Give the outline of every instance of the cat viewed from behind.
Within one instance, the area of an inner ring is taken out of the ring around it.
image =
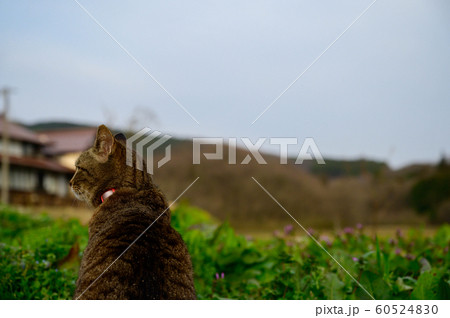
[[[166,200],[161,191],[153,184],[152,179],[145,166],[142,171],[126,165],[126,139],[122,134],[113,136],[106,126],[102,125],[98,127],[96,139],[93,146],[81,154],[76,163],[76,171],[70,183],[75,196],[95,209],[89,224],[89,240],[82,259],[74,299],[196,299],[190,255],[180,235],[170,226],[170,211]]]

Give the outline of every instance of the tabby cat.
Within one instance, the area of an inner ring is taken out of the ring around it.
[[[152,182],[152,177],[146,172],[145,161],[143,172],[126,164],[126,141],[122,133],[114,137],[106,126],[102,125],[98,127],[94,146],[82,153],[76,162],[76,172],[69,183],[76,197],[86,202],[95,209],[89,224],[89,240],[82,259],[74,299],[196,299],[191,261],[186,247],[179,233],[172,228],[170,222],[170,210],[162,192]],[[139,237],[150,225],[152,226],[140,237]],[[136,155],[133,151],[133,160]]]

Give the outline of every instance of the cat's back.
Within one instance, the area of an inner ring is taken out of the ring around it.
[[[103,277],[96,282],[83,296],[87,298],[120,299],[195,299],[195,292],[193,285],[191,260],[186,247],[179,233],[170,226],[170,213],[164,201],[159,202],[153,198],[149,198],[151,193],[125,193],[115,193],[95,211],[90,223],[89,242],[83,256],[77,288],[76,295],[82,293],[83,288],[103,273]]]

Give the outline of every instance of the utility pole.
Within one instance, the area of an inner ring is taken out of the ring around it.
[[[9,142],[9,127],[8,123],[9,101],[9,96],[11,92],[10,88],[5,87],[0,90],[3,96],[4,103],[3,120],[2,143],[2,163],[1,194],[1,202],[4,204],[9,204]]]

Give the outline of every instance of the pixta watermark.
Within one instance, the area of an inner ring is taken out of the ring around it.
[[[144,161],[146,162],[146,169],[149,174],[153,174],[154,164],[154,152],[173,137],[159,131],[153,130],[153,131],[149,128],[145,128],[127,139],[126,146],[126,165],[133,167],[135,163],[136,169],[143,171]],[[165,152],[164,157],[157,162],[158,169],[171,160],[171,144],[165,146]],[[135,151],[135,155],[133,157],[133,150]],[[144,149],[146,150],[144,155]]]
[[[236,152],[238,138],[193,138],[193,164],[200,164],[201,160],[201,153],[208,160],[224,160],[224,154],[223,150],[225,142],[227,142],[229,151],[227,156],[228,164],[238,164]],[[239,164],[246,165],[254,158],[258,164],[267,164],[267,163],[260,152],[261,147],[268,141],[270,145],[278,145],[278,152],[280,160],[280,164],[288,164],[288,149],[289,145],[299,145],[299,138],[291,137],[259,138],[254,144],[248,137],[242,137],[240,139],[249,153],[245,157]],[[306,160],[316,160],[317,164],[325,164],[323,157],[313,138],[305,138],[302,143],[300,150],[296,157],[295,164],[301,164]],[[202,153],[201,148],[202,145],[215,145],[215,152],[211,153]]]
[[[301,164],[306,160],[315,160],[317,164],[325,164],[325,161],[314,139],[310,137],[303,140],[293,137],[259,138],[253,143],[250,138],[244,137],[238,138],[202,137],[202,138],[192,138],[192,163],[196,165],[200,164],[202,160],[226,160],[228,164],[233,165],[239,164],[244,165],[249,164],[253,159],[258,164],[268,164],[261,153],[261,148],[266,144],[275,145],[277,147],[280,160],[280,164],[288,164],[289,153],[292,155],[292,151],[289,152],[289,146],[299,146],[301,141],[301,146],[296,156],[294,164]],[[128,166],[134,166],[139,170],[143,171],[146,162],[146,171],[152,175],[155,167],[159,168],[171,160],[171,145],[167,142],[173,137],[159,131],[148,128],[144,128],[127,140],[127,157],[126,162]],[[248,153],[243,159],[238,161],[237,155],[238,141],[242,144],[241,148]],[[154,158],[155,151],[164,146],[164,156],[155,163]],[[206,152],[201,150],[207,145],[216,147],[214,152]],[[226,144],[228,151],[225,159],[224,150]]]

